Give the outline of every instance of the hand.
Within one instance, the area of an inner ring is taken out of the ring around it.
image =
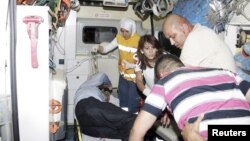
[[[147,96],[150,94],[151,90],[149,88],[145,88],[143,91],[143,93],[146,97]]]
[[[99,49],[99,43],[98,45],[94,45],[91,50],[92,53],[97,53]]]
[[[202,120],[204,116],[204,114],[201,114],[194,123],[190,123],[186,122],[185,125],[185,127],[183,129],[181,133],[183,137],[184,140],[187,141],[205,141],[205,139],[204,138],[200,136],[199,131],[199,127]]]
[[[169,125],[170,123],[170,118],[169,120],[168,113],[166,111],[163,116],[161,118],[161,122],[164,127]]]
[[[127,69],[131,69],[135,68],[136,65],[128,62],[129,61],[123,60],[121,61],[123,62],[121,62],[123,66]]]

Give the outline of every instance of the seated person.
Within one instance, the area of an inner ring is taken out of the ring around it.
[[[121,139],[124,141],[128,140],[129,133],[132,126],[136,117],[136,115],[130,113],[123,110],[119,107],[108,102],[110,94],[112,91],[112,85],[107,75],[103,73],[98,73],[94,75],[80,86],[76,93],[74,101],[75,109],[75,115],[80,127],[81,131],[85,134],[93,137],[97,137],[115,139]]]
[[[185,67],[183,63],[175,56],[170,54],[162,55],[157,61],[155,66],[155,70],[157,78],[160,79],[153,87],[150,93],[147,97],[143,108],[138,115],[132,128],[129,139],[131,141],[143,141],[144,136],[147,131],[166,108],[173,114],[174,118],[177,123],[180,130],[184,128],[186,122],[193,123],[203,112],[204,114],[203,120],[200,123],[199,134],[206,140],[208,135],[207,131],[208,129],[208,124],[227,124],[250,125],[250,89],[250,83],[242,79],[238,75],[226,70],[213,68],[191,67]]]

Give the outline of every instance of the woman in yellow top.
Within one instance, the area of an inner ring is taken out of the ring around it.
[[[120,103],[120,107],[130,112],[130,113],[134,113],[138,112],[140,104],[139,103],[141,98],[141,94],[137,87],[135,83],[135,80],[136,76],[134,70],[136,62],[137,64],[136,54],[137,50],[138,42],[140,38],[140,35],[136,33],[136,26],[135,21],[129,18],[123,18],[120,22],[120,30],[115,39],[108,44],[109,45],[103,46],[99,45],[99,46],[93,48],[92,51],[102,53],[106,53],[112,50],[117,47],[118,47],[119,57],[118,63],[120,76],[119,78],[118,91],[118,95]]]

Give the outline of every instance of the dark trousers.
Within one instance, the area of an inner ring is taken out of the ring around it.
[[[128,137],[136,117],[136,115],[130,113],[125,111],[118,107],[110,103],[106,102],[102,102],[92,97],[91,97],[84,99],[77,103],[75,110],[75,114],[79,123],[82,133],[83,133],[90,136],[97,137],[116,139],[121,139],[125,141],[128,140]]]
[[[129,112],[131,113],[135,113],[138,112],[140,107],[141,93],[137,87],[135,82],[131,81],[129,81],[124,78],[120,75],[119,79],[118,90],[118,96],[120,104],[120,107],[127,107]]]

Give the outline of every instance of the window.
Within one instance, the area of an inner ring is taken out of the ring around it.
[[[116,27],[110,27],[94,26],[85,26],[84,28],[83,26],[82,33],[82,41],[83,43],[92,44],[98,44],[102,42],[108,42],[112,41],[115,37],[117,33],[117,31]]]

